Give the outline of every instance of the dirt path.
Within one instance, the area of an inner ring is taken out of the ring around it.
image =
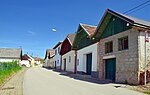
[[[6,82],[2,88],[0,88],[0,95],[23,95],[23,82],[24,72],[27,70],[25,69],[24,69],[20,71],[9,80]]]

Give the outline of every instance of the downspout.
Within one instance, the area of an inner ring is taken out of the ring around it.
[[[74,72],[76,75],[77,71],[77,50],[75,50],[75,63]]]
[[[60,61],[60,71],[62,67],[62,56],[61,54]]]

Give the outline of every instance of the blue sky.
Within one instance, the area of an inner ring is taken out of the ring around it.
[[[146,1],[147,0],[0,0],[0,47],[17,48],[22,47],[24,53],[27,53],[44,58],[46,49],[49,48],[53,48],[54,45],[59,41],[63,40],[66,36],[67,34],[71,33],[75,33],[78,27],[79,23],[84,23],[93,25],[97,25],[106,9],[108,8],[122,13]],[[150,11],[149,13],[150,6],[146,7],[129,15],[139,18],[150,21]],[[56,32],[51,31],[53,28],[57,30]]]

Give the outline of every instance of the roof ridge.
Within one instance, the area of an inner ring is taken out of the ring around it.
[[[150,21],[139,18],[128,15],[124,14],[123,15],[134,18],[140,20],[147,22],[150,22]]]
[[[150,21],[145,20],[135,17],[128,15],[118,12],[108,9],[105,11],[111,14],[115,15],[127,21],[132,23],[133,24],[137,24],[145,26],[150,27]]]
[[[1,49],[22,49],[20,48],[0,48]]]

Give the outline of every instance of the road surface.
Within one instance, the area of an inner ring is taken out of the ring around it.
[[[110,83],[106,84],[99,84],[83,81],[72,78],[66,76],[60,75],[60,73],[45,69],[46,68],[34,67],[36,68],[32,68],[27,71],[26,72],[24,77],[23,88],[23,94],[26,95],[144,95],[144,94],[137,92],[129,90],[125,88],[121,87],[116,88],[115,86],[121,86],[118,84],[114,84]]]

